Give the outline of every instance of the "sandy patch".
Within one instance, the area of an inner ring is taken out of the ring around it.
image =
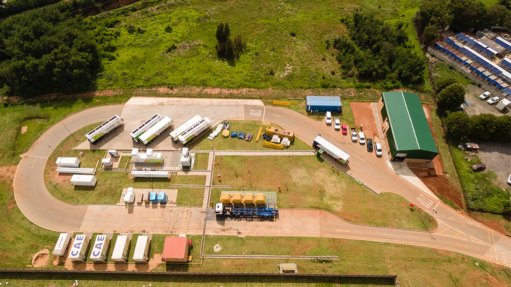
[[[27,132],[28,128],[28,126],[24,126],[22,127],[21,128],[21,134],[25,134]]]
[[[0,166],[0,179],[4,179],[11,180],[13,179],[16,169],[16,165],[11,165],[13,166]]]
[[[377,138],[378,134],[376,124],[376,120],[374,116],[373,107],[373,103],[351,102],[350,106],[353,112],[354,122],[357,129],[363,124],[363,132],[367,138]]]
[[[49,250],[47,249],[43,249],[38,252],[32,257],[32,266],[37,268],[38,267],[44,267],[48,265],[50,257]]]

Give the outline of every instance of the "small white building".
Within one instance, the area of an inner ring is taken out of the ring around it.
[[[76,174],[71,177],[71,183],[75,186],[83,186],[94,187],[96,184],[96,177],[93,175],[80,175]]]
[[[126,204],[130,204],[134,202],[135,200],[135,193],[133,187],[128,187],[126,193],[124,195],[123,200]]]
[[[133,261],[135,261],[135,263],[146,263],[148,260],[148,256],[151,238],[150,235],[139,235],[137,239],[135,249],[133,255]]]
[[[98,234],[92,246],[92,249],[89,257],[92,261],[97,262],[105,262],[107,258],[107,254],[109,241],[110,239],[108,235],[104,234]]]
[[[59,167],[69,167],[76,168],[80,166],[80,160],[76,157],[58,157],[56,161],[56,165]]]
[[[115,262],[126,262],[128,258],[128,252],[130,244],[131,236],[131,234],[119,234],[116,239],[114,249],[112,253],[111,259]]]
[[[57,256],[61,257],[65,256],[69,243],[69,242],[71,238],[71,234],[69,233],[60,233],[59,237],[55,246],[52,254],[55,256]]]
[[[71,246],[71,249],[69,253],[68,259],[69,259],[73,262],[82,262],[85,260],[86,254],[87,249],[89,241],[90,240],[88,235],[84,234],[77,234],[75,237]]]

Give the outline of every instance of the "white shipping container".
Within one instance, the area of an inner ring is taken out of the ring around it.
[[[136,170],[132,170],[130,175],[136,178],[170,178],[170,176],[169,171],[160,170],[154,171]]]
[[[133,260],[137,263],[144,263],[148,261],[148,253],[150,245],[150,241],[151,239],[149,235],[139,235],[137,239],[137,240],[133,256]]]
[[[108,245],[110,240],[108,235],[104,234],[98,234],[96,237],[94,244],[92,245],[92,249],[89,257],[92,261],[97,262],[105,262],[107,257]]]
[[[55,256],[59,256],[61,257],[65,255],[67,250],[68,245],[71,238],[71,235],[68,233],[60,233],[59,237],[55,246],[52,254]]]
[[[75,174],[94,175],[95,173],[95,169],[93,168],[79,168],[61,167],[57,167],[57,172],[60,174]]]
[[[75,237],[70,250],[68,258],[69,259],[74,262],[80,262],[84,261],[85,258],[88,245],[90,239],[89,238],[86,234],[77,234]]]
[[[131,235],[129,234],[119,234],[117,237],[115,244],[114,249],[112,253],[111,259],[116,262],[126,262],[128,258],[128,251],[130,243]]]
[[[56,161],[56,165],[59,167],[71,167],[76,168],[80,166],[80,160],[76,157],[58,157]]]
[[[80,175],[74,174],[71,179],[71,183],[75,186],[88,186],[92,187],[96,185],[96,180],[95,176],[91,175]]]
[[[128,187],[126,192],[123,198],[123,199],[126,204],[130,204],[134,202],[135,200],[135,193],[132,187]]]

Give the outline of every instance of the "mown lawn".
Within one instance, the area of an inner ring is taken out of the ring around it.
[[[436,223],[434,219],[419,209],[410,209],[407,201],[398,195],[387,193],[378,195],[365,188],[343,173],[334,169],[325,162],[320,162],[315,156],[252,157],[220,156],[215,158],[217,163],[215,169],[214,184],[231,185],[231,190],[260,191],[277,191],[278,206],[282,208],[315,208],[328,210],[353,223],[368,225],[425,230],[436,228]],[[211,202],[216,202],[219,198],[221,189],[214,189],[211,196]],[[221,183],[217,176],[221,174]]]
[[[98,89],[125,88],[160,85],[175,86],[198,86],[234,88],[247,87],[304,88],[353,87],[372,86],[339,77],[339,67],[332,49],[327,50],[325,42],[341,35],[347,31],[340,21],[341,17],[350,17],[355,10],[360,9],[368,13],[373,13],[392,24],[403,22],[411,42],[412,49],[420,51],[412,20],[418,7],[418,1],[334,0],[263,1],[254,0],[239,1],[194,0],[190,1],[144,1],[96,16],[91,19],[104,24],[120,35],[113,43],[117,48],[115,61],[104,61],[104,69],[98,80]],[[247,50],[233,66],[217,59],[215,47],[216,43],[215,34],[219,22],[229,23],[232,37],[240,34],[247,44]]]

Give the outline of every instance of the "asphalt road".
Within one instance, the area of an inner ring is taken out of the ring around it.
[[[400,195],[422,208],[438,221],[438,228],[433,233],[353,225],[325,211],[313,210],[280,210],[281,214],[279,221],[270,222],[216,221],[212,210],[200,208],[149,208],[136,206],[130,210],[123,206],[97,205],[73,205],[59,201],[52,196],[45,187],[43,175],[46,163],[54,148],[71,133],[86,125],[100,121],[113,114],[120,114],[123,109],[122,105],[93,108],[70,116],[45,132],[24,155],[18,166],[14,180],[15,199],[20,209],[26,217],[34,223],[47,229],[59,231],[106,232],[152,232],[201,234],[205,215],[207,219],[206,234],[230,235],[279,236],[300,236],[341,238],[396,243],[442,249],[461,253],[511,267],[511,240],[447,206],[435,197],[395,173],[384,159],[375,157],[358,144],[351,143],[350,139],[319,122],[288,109],[275,107],[265,107],[262,113],[254,113],[260,106],[254,108],[254,101],[237,100],[234,114],[229,114],[228,109],[222,109],[222,119],[255,119],[259,117],[266,121],[274,122],[287,129],[293,130],[298,138],[309,144],[318,133],[330,140],[351,155],[349,167],[339,165],[338,167],[373,190],[380,192],[392,192]],[[204,109],[204,100],[194,99],[188,100],[180,99],[173,103],[173,109],[181,109],[194,113],[194,105],[200,106],[200,110],[208,115],[208,111]],[[136,109],[152,109],[147,102],[145,107],[130,108],[126,113],[128,103],[123,114],[136,114]],[[215,100],[215,107],[223,106],[219,100]],[[234,102],[225,100],[231,107]],[[239,113],[240,109],[245,110],[243,114]]]

